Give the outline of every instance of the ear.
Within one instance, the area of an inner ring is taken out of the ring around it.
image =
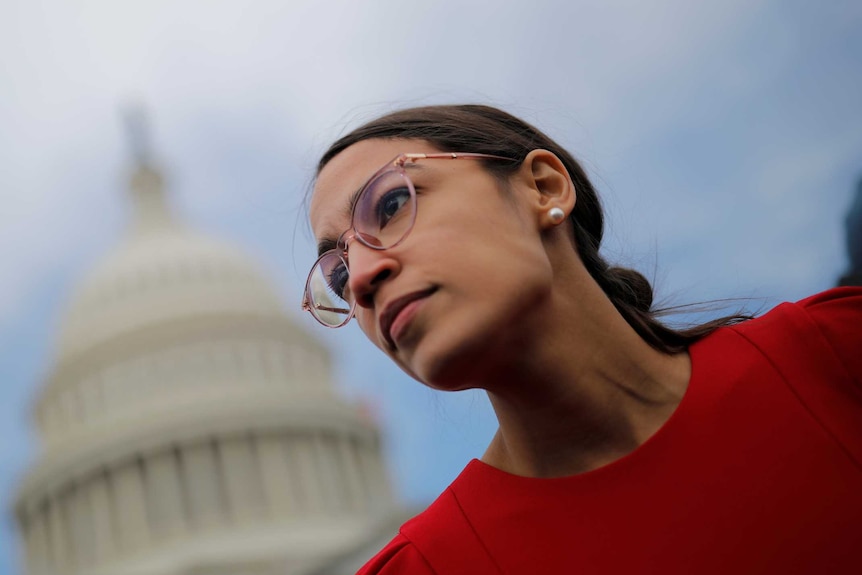
[[[541,229],[551,229],[566,220],[574,208],[576,200],[576,191],[572,180],[566,168],[560,159],[550,151],[542,149],[537,149],[530,152],[525,158],[521,166],[522,174],[533,191],[531,199],[531,204],[536,214]],[[558,217],[562,209],[563,218]]]

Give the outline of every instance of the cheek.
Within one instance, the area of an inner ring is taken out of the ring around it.
[[[468,292],[475,297],[494,299],[511,297],[518,298],[549,284],[553,280],[551,263],[540,240],[532,238],[524,234],[500,232],[500,227],[490,229],[490,233],[457,244],[448,242],[434,255],[436,268],[442,271],[444,280],[450,280],[452,289]],[[476,301],[481,305],[490,301]]]

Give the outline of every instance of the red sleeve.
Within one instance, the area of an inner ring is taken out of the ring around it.
[[[845,287],[829,290],[798,302],[817,326],[824,338],[831,347],[858,388],[862,389],[862,287]]]
[[[415,547],[400,533],[375,556],[358,571],[356,575],[435,575],[435,573]]]
[[[826,291],[793,304],[783,304],[761,317],[731,328],[751,342],[773,366],[797,398],[826,432],[831,435],[854,462],[862,469],[862,287],[844,287]]]

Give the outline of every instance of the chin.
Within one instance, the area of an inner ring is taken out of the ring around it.
[[[546,284],[529,285],[521,283],[517,292],[508,299],[493,298],[480,303],[472,303],[469,307],[450,305],[422,326],[416,337],[404,351],[395,354],[393,358],[408,374],[431,388],[447,391],[456,391],[475,388],[489,389],[494,387],[525,354],[531,353],[524,341],[533,341],[525,331],[529,331],[533,322],[525,320],[550,295]]]
[[[424,354],[421,349],[409,354],[403,354],[399,357],[390,356],[403,371],[417,381],[431,388],[443,391],[457,391],[469,388],[463,381],[463,374],[457,367],[457,361],[448,361],[435,353]]]
[[[443,330],[439,329],[426,335],[417,345],[405,362],[398,362],[406,372],[429,387],[443,391],[457,391],[475,388],[486,388],[488,383],[485,379],[505,368],[504,364],[511,351],[507,354],[497,346],[501,340],[502,331],[499,326],[489,326],[489,329],[480,329],[475,321],[471,321],[469,326],[454,326],[450,329]],[[489,337],[488,333],[494,333],[495,337]]]

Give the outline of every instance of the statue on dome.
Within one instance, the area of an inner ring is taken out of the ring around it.
[[[137,164],[145,164],[149,163],[151,149],[150,134],[150,124],[148,114],[146,109],[141,103],[135,103],[126,107],[122,113],[126,133],[133,157]]]

